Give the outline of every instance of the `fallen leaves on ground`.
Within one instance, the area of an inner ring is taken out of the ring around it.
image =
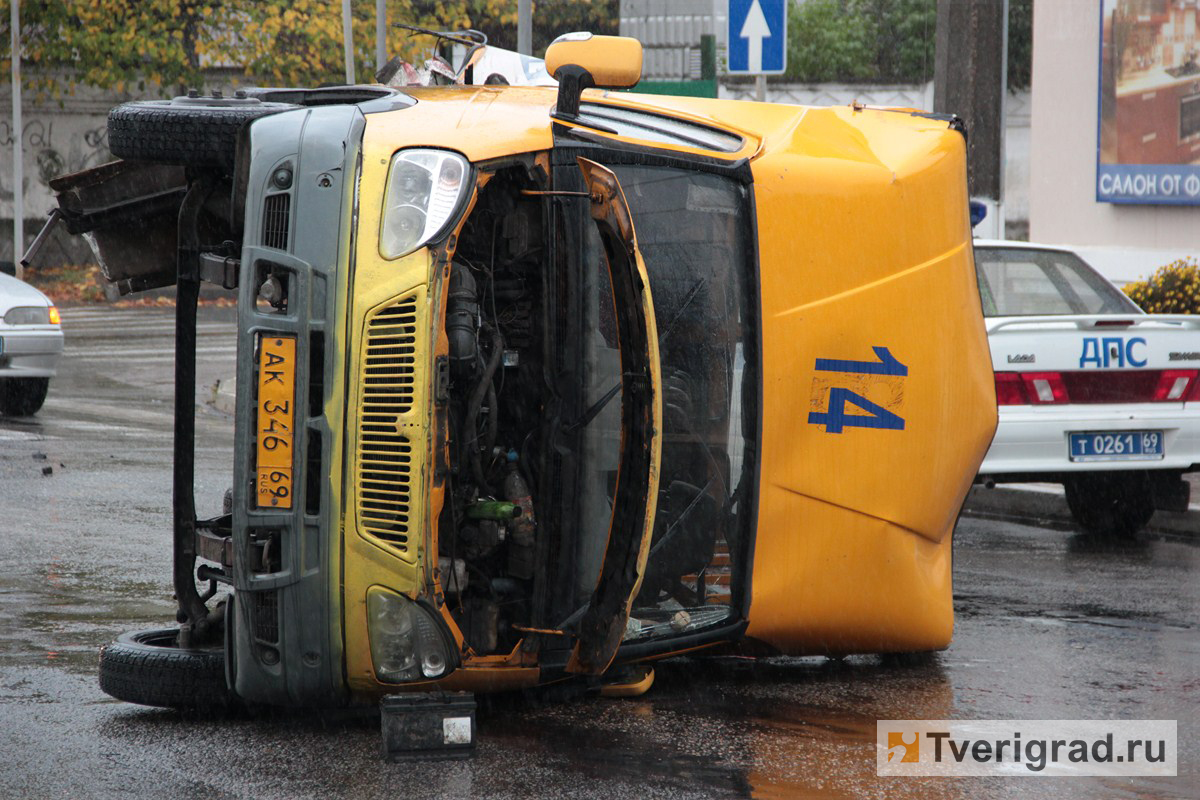
[[[113,308],[148,308],[175,307],[175,298],[171,296],[140,297],[136,296],[121,299],[110,303]],[[197,305],[209,307],[236,307],[237,302],[235,297],[200,297]]]
[[[52,267],[40,267],[24,271],[24,280],[46,294],[58,306],[105,304],[115,308],[154,308],[175,307],[174,296],[156,293],[127,296],[111,301],[105,290],[106,282],[98,265],[65,265]],[[200,306],[217,307],[236,307],[236,296],[202,297],[198,301]]]
[[[59,306],[99,303],[106,302],[102,275],[98,266],[94,265],[76,266],[75,265],[27,269],[24,273],[24,280],[48,295],[55,304]]]

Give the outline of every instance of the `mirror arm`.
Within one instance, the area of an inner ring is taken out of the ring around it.
[[[582,90],[596,86],[592,75],[588,70],[576,65],[568,64],[559,68],[554,75],[559,84],[556,106],[556,116],[560,116],[572,118],[578,116]]]

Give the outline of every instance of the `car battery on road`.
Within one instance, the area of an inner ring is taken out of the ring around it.
[[[472,694],[465,692],[391,695],[383,697],[380,703],[383,755],[388,761],[468,758],[474,752],[476,725],[476,704]]]

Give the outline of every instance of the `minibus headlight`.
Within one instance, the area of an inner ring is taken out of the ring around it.
[[[469,164],[462,156],[449,151],[419,148],[403,150],[395,154],[390,165],[380,229],[380,254],[387,259],[398,258],[439,237],[453,220],[467,194]]]
[[[449,672],[451,656],[447,641],[434,617],[423,607],[403,596],[374,586],[367,593],[368,630],[372,659],[377,677],[381,682],[392,683],[440,678]]]

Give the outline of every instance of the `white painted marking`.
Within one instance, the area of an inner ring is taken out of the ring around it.
[[[0,441],[35,441],[47,438],[42,434],[16,430],[0,429]]]

